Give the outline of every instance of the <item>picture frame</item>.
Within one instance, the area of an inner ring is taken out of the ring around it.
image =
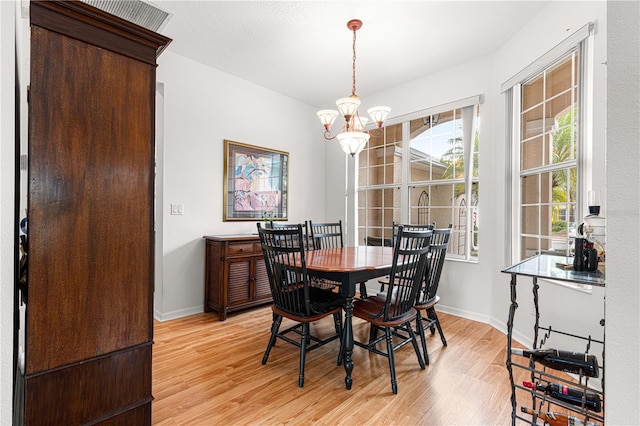
[[[223,217],[224,221],[288,220],[288,177],[289,153],[285,152],[228,140],[224,140],[224,212]]]

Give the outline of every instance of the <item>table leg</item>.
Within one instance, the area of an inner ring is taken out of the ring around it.
[[[352,319],[353,313],[353,296],[349,295],[346,299],[345,310],[344,336],[344,344],[343,348],[344,352],[343,361],[346,374],[345,383],[347,389],[351,389],[352,385],[352,379],[351,374],[353,370],[353,346],[354,348],[353,339]]]
[[[515,426],[516,422],[517,405],[515,384],[513,374],[511,358],[511,349],[513,326],[514,319],[516,310],[518,306],[516,299],[516,274],[511,274],[510,291],[511,304],[509,310],[509,314],[507,322],[507,357],[506,364],[510,381],[511,391],[512,419],[511,424]]]
[[[535,310],[534,338],[533,343],[533,349],[537,348],[538,335],[539,325],[539,320],[540,316],[539,311],[538,296],[538,292],[539,286],[537,281],[538,277],[533,277],[533,289],[532,287],[533,294],[533,298]]]

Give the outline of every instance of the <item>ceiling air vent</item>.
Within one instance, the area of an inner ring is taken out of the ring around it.
[[[173,15],[151,3],[139,0],[80,0],[83,2],[111,14],[150,30],[157,32],[163,28],[171,17]]]

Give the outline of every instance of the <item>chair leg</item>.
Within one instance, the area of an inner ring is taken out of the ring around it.
[[[416,320],[416,328],[418,332],[421,341],[425,364],[429,366],[429,360],[426,343],[426,339],[424,331],[424,327],[421,314],[418,309]],[[410,326],[409,324],[409,328],[411,328]]]
[[[271,329],[271,336],[265,353],[262,360],[262,364],[264,365],[266,364],[272,347],[275,346],[276,339],[282,319],[282,317],[274,314],[273,317],[273,321]]]
[[[410,322],[406,324],[408,329],[412,344],[420,365],[421,369],[425,370],[425,364],[420,353],[419,347],[418,347],[416,335],[411,326]]]
[[[436,312],[433,308],[429,310],[429,317],[435,320],[435,325],[437,328],[441,338],[441,340],[444,346],[448,346],[441,326]]]
[[[272,323],[276,321],[277,320],[277,316],[276,314],[272,312]],[[275,347],[277,343],[277,339],[275,339],[273,343],[272,347]],[[282,322],[282,319],[281,320]]]
[[[387,348],[389,364],[391,379],[391,385],[393,394],[397,394],[397,381],[395,372],[394,353],[394,349],[391,330],[389,327],[386,327],[385,330],[387,344]]]
[[[360,298],[363,299],[368,298],[366,286],[366,282],[361,282],[360,285]]]
[[[341,311],[334,314],[333,313],[334,321],[334,326],[339,337],[340,345],[340,347],[337,361],[337,365],[340,366],[342,362],[343,340],[343,332],[342,327],[343,329],[342,320],[342,313]]]
[[[379,331],[379,327],[372,324],[370,326],[369,341],[369,345],[371,345],[373,341],[377,339],[378,331]]]
[[[342,313],[340,312],[336,312],[338,313],[333,314],[334,322],[334,326],[336,333],[337,334],[341,336],[342,332]]]
[[[341,335],[340,338],[340,342],[339,351],[336,363],[339,367],[342,363],[343,353],[343,347],[344,343],[343,339],[343,335]]]
[[[306,350],[307,342],[309,335],[309,323],[305,322],[302,325],[302,332],[301,343],[300,356],[299,379],[298,385],[302,388],[304,385],[304,371],[306,354]]]

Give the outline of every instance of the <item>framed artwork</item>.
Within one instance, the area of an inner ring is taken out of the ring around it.
[[[288,192],[288,153],[232,141],[224,140],[224,221],[260,220],[264,219],[281,220],[287,220]]]

